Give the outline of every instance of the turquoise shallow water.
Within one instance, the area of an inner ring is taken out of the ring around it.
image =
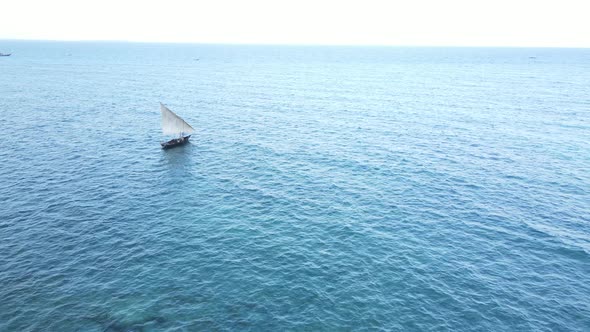
[[[0,51],[11,51],[14,56],[0,59],[0,136],[0,331],[135,331],[320,330],[589,331],[590,323],[590,50],[562,49],[286,47],[103,43],[0,42]],[[160,100],[198,129],[190,146],[167,151],[160,150]]]

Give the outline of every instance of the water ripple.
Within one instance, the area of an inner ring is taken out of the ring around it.
[[[590,58],[587,50],[533,50],[539,61],[528,61],[530,49],[453,49],[280,47],[12,42],[15,56],[0,62],[0,107],[3,111],[0,132],[4,133],[0,162],[0,331],[51,331],[338,330],[425,330],[586,331],[590,329],[590,154],[587,104]],[[161,151],[157,102],[164,101],[198,128],[192,143],[183,148]]]

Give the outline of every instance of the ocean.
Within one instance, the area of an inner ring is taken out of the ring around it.
[[[590,49],[269,46],[79,42],[0,41],[0,52],[13,54],[0,59],[0,331],[567,331],[590,331]],[[189,146],[161,150],[160,101],[197,129]]]

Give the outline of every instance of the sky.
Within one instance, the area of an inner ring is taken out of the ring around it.
[[[182,0],[139,1],[133,0],[44,0],[5,0],[0,7],[0,39],[73,40],[119,40],[123,41],[262,44],[386,45],[451,46],[590,47],[590,0],[584,0],[485,0],[413,0],[401,1],[365,0],[361,1],[307,0],[286,1],[254,0],[237,1],[231,0],[188,1]]]

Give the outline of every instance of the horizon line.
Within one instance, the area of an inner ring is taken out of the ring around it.
[[[525,46],[519,45],[469,45],[447,44],[351,44],[307,43],[283,43],[263,42],[259,43],[241,42],[210,42],[188,41],[155,41],[104,39],[39,39],[7,38],[1,37],[0,42],[4,41],[17,42],[59,42],[82,43],[86,42],[93,43],[120,43],[143,44],[169,44],[192,45],[209,45],[232,46],[281,46],[318,47],[402,47],[447,48],[544,48],[567,49],[590,49],[590,46],[558,46],[536,45]]]

